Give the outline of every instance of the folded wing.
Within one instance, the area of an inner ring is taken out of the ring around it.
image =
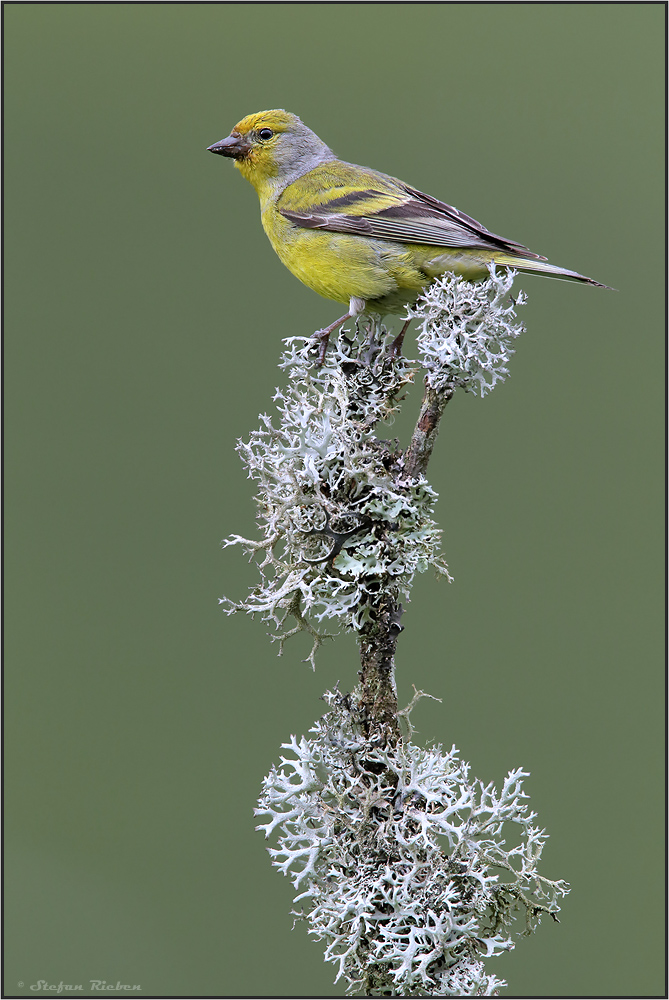
[[[364,190],[348,191],[340,197],[332,197],[337,188],[327,193],[322,204],[305,211],[292,209],[279,203],[278,209],[285,218],[299,227],[351,234],[412,244],[431,245],[444,248],[495,249],[534,260],[546,260],[521,244],[501,237],[491,232],[475,220],[449,205],[389,177],[388,187],[382,183]]]

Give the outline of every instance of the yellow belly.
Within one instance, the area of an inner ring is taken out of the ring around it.
[[[327,232],[297,227],[278,213],[272,204],[262,212],[263,226],[276,253],[288,269],[306,285],[324,297],[347,305],[352,297],[366,300],[368,311],[384,314],[402,312],[406,304],[414,302],[422,290],[437,276],[449,270],[472,280],[488,277],[486,262],[494,256],[486,251],[470,251],[400,243],[358,236]]]

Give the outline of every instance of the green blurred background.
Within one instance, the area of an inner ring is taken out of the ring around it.
[[[494,230],[616,288],[617,293],[525,276],[527,334],[518,342],[510,379],[483,400],[461,394],[449,406],[430,472],[454,584],[418,581],[399,648],[400,699],[407,703],[413,683],[444,700],[417,708],[418,739],[457,745],[481,778],[499,780],[512,766],[526,766],[533,804],[551,835],[543,872],[572,882],[562,919],[489,966],[509,981],[508,996],[655,996],[663,992],[663,659],[662,654],[663,4],[11,4],[6,5],[7,910],[6,993],[26,996],[37,982],[140,984],[143,995],[342,995],[303,925],[291,931],[291,885],[271,868],[252,813],[261,780],[291,733],[304,734],[323,710],[321,691],[355,683],[358,654],[349,636],[323,649],[315,675],[302,661],[309,645],[298,638],[279,661],[261,622],[224,616],[216,598],[243,595],[256,578],[240,552],[219,550],[222,536],[254,531],[253,489],[233,448],[271,405],[281,336],[311,333],[341,312],[284,271],[260,228],[256,195],[227,161],[204,152],[247,113],[276,106],[296,111],[342,158],[377,167],[456,205]],[[416,387],[392,433],[406,439],[420,399]]]

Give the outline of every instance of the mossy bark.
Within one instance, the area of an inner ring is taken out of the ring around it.
[[[358,706],[366,736],[381,736],[383,742],[396,743],[401,734],[399,723],[394,659],[398,635],[403,630],[400,621],[403,607],[385,594],[377,604],[375,619],[363,628],[360,642],[361,666],[359,673],[361,694]]]

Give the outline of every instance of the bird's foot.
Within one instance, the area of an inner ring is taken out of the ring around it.
[[[319,350],[317,363],[320,367],[324,362],[330,336],[335,330],[344,324],[350,318],[352,314],[348,313],[328,326],[315,332],[312,339],[319,344]]]
[[[317,363],[319,367],[323,365],[325,359],[331,331],[328,329],[318,330],[314,335],[314,340],[318,342],[319,344],[318,358]]]

